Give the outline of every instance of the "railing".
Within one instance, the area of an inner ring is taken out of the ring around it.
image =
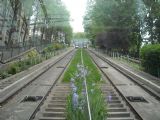
[[[109,56],[110,57],[120,59],[124,59],[128,61],[128,62],[132,62],[137,64],[141,64],[141,59],[139,58],[135,58],[128,55],[125,55],[118,52],[116,52],[104,50],[99,49],[95,48],[95,50]]]

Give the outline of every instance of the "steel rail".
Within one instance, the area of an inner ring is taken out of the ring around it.
[[[35,117],[37,113],[40,109],[40,108],[44,103],[47,97],[50,93],[50,91],[54,88],[61,76],[64,72],[71,60],[72,60],[73,56],[72,54],[72,57],[67,64],[65,68],[64,70],[63,68],[63,71],[61,73],[52,85],[49,89],[48,91],[45,95],[37,106],[33,113],[32,114],[27,120],[33,120]],[[68,54],[71,54],[71,52],[69,53],[64,57],[61,59],[61,60],[65,58]],[[73,52],[73,51],[72,50],[72,52]],[[59,60],[59,62],[60,62],[60,61]]]
[[[108,79],[111,84],[117,92],[122,98],[122,100],[124,100],[126,104],[130,109],[132,112],[133,114],[134,112],[135,117],[139,119],[137,120],[143,120],[143,119],[139,114],[133,107],[126,98],[119,90],[109,77],[107,76],[101,68],[96,62],[90,54],[89,54],[93,61],[99,69],[104,76]],[[92,51],[89,51],[92,53],[97,57],[101,59],[102,60],[107,63],[106,61],[105,61],[99,56]]]
[[[119,66],[114,63],[113,63],[104,57],[99,55],[91,50],[89,50],[90,52],[94,54],[99,58],[104,61],[117,70],[125,76],[130,79],[135,83],[142,88],[151,95],[155,97],[156,99],[160,101],[160,96],[159,92],[160,90],[160,86],[156,85],[156,84],[149,81],[149,83],[147,79],[147,84],[145,83],[143,83],[146,82],[146,79],[145,79],[138,75],[133,74],[133,72],[129,71],[126,69]],[[143,82],[137,80],[135,79],[143,80],[145,81]],[[154,86],[155,88],[152,87]]]
[[[46,70],[45,70],[34,78],[29,82],[28,83],[24,85],[20,88],[14,92],[2,101],[1,100],[0,105],[7,103],[8,100],[10,100],[10,98],[14,97],[17,93],[27,86],[28,86],[40,76],[44,74],[46,73],[44,72],[46,72],[51,68],[54,66],[68,55],[72,53],[74,50],[72,50],[66,53],[66,54],[55,60],[55,62],[50,66],[48,66]],[[24,78],[25,78],[30,75],[27,75],[25,76],[19,80],[24,80]],[[32,74],[31,72],[30,74]],[[15,84],[14,82],[13,84]]]

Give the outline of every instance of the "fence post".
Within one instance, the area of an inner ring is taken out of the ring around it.
[[[113,58],[115,58],[115,53],[113,51]]]
[[[160,78],[160,69],[158,67],[158,78]]]
[[[3,60],[4,50],[2,48],[1,60],[2,62]]]
[[[117,51],[117,57],[119,60],[119,53]]]
[[[127,60],[129,63],[129,55],[127,55]]]
[[[121,57],[121,61],[122,60],[122,56],[123,58],[122,53],[120,57]]]

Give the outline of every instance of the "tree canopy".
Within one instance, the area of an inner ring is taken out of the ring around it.
[[[46,34],[47,38],[47,39],[51,39],[52,35],[56,36],[58,33],[58,31],[61,32],[65,33],[66,43],[70,44],[70,41],[72,37],[72,28],[70,24],[70,15],[62,1],[52,0],[23,0],[22,2],[24,6],[24,11],[26,16],[31,19],[30,23],[34,25],[36,25],[36,27],[41,29],[42,34]]]
[[[160,38],[159,30],[160,24],[159,15],[160,17],[160,10],[159,12],[160,2],[157,0],[93,0],[89,2],[88,1],[88,5],[85,17],[84,18],[84,26],[87,37],[90,39],[93,45],[97,45],[101,48],[103,48],[109,50],[114,50],[126,53],[132,53],[136,56],[139,56],[139,53],[141,45],[143,41],[143,38],[149,34],[149,39],[146,41],[153,43],[158,43]]]

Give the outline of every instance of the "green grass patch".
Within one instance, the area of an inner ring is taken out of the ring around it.
[[[94,81],[96,83],[101,81],[101,76],[99,71],[96,66],[93,62],[89,55],[86,51],[82,49],[83,55],[84,65],[87,66],[90,73],[89,74],[87,77],[87,81]],[[81,63],[81,49],[78,49],[76,52],[76,53],[69,66],[65,73],[63,78],[63,82],[70,82],[70,80],[73,74],[74,75],[76,73],[77,69],[77,64],[80,63]]]
[[[70,80],[73,74],[75,74],[75,73],[77,69],[77,64],[80,63],[81,63],[81,51],[82,50],[78,49],[75,54],[75,55],[70,64],[64,75],[63,80],[63,82],[70,82]]]
[[[63,80],[63,82],[67,82],[71,84],[71,87],[72,91],[68,97],[67,101],[67,105],[66,112],[67,120],[89,120],[88,105],[86,98],[87,96],[85,92],[85,84],[84,82],[85,80],[83,76],[83,70],[87,70],[85,77],[86,78],[88,94],[90,104],[90,108],[91,112],[92,120],[105,120],[107,116],[107,110],[106,108],[107,106],[105,102],[105,99],[101,90],[100,86],[101,80],[101,76],[100,72],[97,67],[93,62],[91,58],[87,52],[83,49],[78,49],[67,70],[64,75]],[[84,67],[81,63],[81,50],[82,52]],[[78,102],[78,104],[75,108],[75,98]],[[78,68],[79,65],[83,66],[82,69],[79,66]],[[78,98],[75,97],[78,96]]]
[[[93,62],[91,58],[87,52],[88,51],[82,50],[83,56],[84,65],[88,67],[90,73],[89,74],[87,77],[87,81],[91,81],[96,83],[101,82],[103,82],[101,80],[101,76],[99,71],[95,64]]]

